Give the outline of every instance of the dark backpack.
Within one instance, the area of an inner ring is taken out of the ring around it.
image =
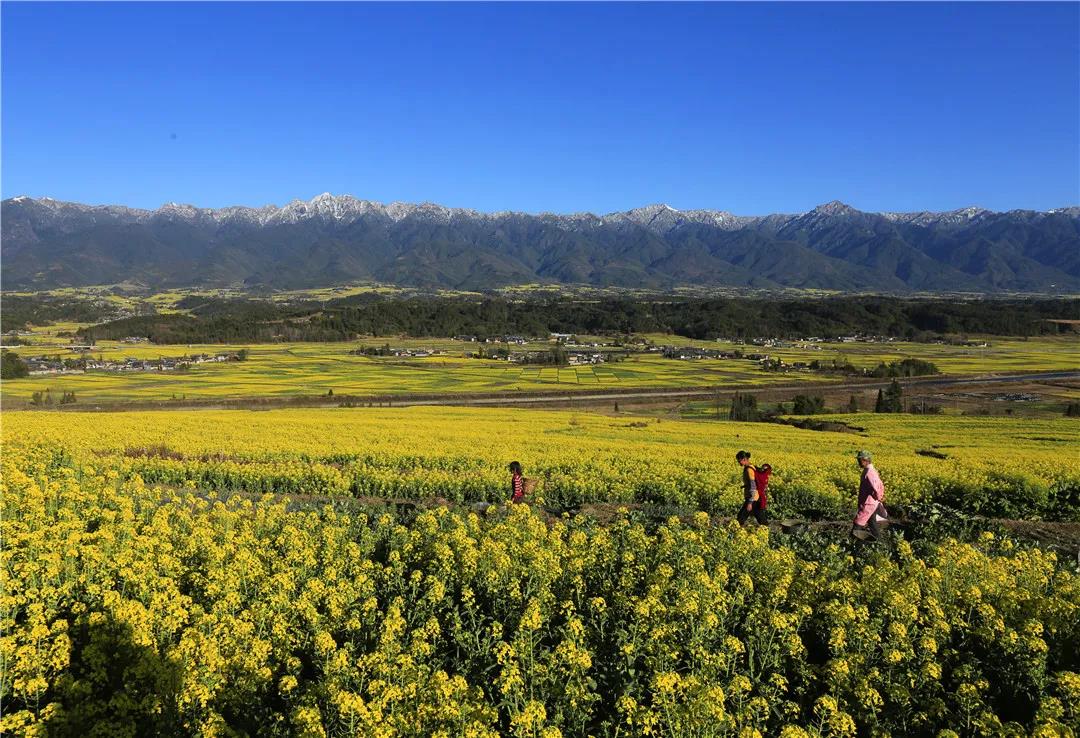
[[[764,510],[767,506],[767,496],[766,492],[772,468],[769,464],[765,464],[760,467],[755,466],[755,477],[757,490],[759,495],[760,507]]]

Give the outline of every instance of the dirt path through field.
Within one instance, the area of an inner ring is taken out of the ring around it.
[[[410,517],[426,509],[443,507],[480,513],[504,514],[507,507],[504,503],[473,502],[456,503],[440,497],[413,499],[408,498],[356,497],[301,494],[274,495],[294,511],[317,509],[328,506],[339,512],[368,512],[381,509]],[[1080,563],[1080,522],[1034,521],[995,518],[958,514],[964,521],[992,529],[1000,528],[1015,538],[1032,542]],[[628,503],[586,503],[572,509],[562,510],[533,507],[546,515],[550,523],[565,518],[588,517],[602,524],[610,523],[629,512],[659,523],[675,517],[689,523],[699,512],[685,508]],[[811,520],[792,518],[769,520],[770,532],[777,534],[795,534],[808,531],[846,540],[850,535],[852,525],[850,518]],[[889,527],[896,532],[915,531],[928,521],[918,516],[897,516]],[[265,494],[236,491],[212,494],[215,499],[223,501],[234,498],[254,501],[264,499]],[[723,525],[733,521],[733,516],[713,515],[709,517],[713,523]],[[196,494],[205,498],[212,495],[208,490],[197,490]],[[153,485],[163,490],[180,491],[166,485]]]

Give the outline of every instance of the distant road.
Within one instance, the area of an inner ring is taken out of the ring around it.
[[[944,384],[987,383],[1067,379],[1080,379],[1080,371],[1063,371],[1059,372],[998,376],[986,378],[975,377],[957,378],[950,381],[941,380],[940,382],[928,381],[929,384],[939,383]],[[926,379],[938,380],[941,378],[935,377]],[[919,381],[919,377],[911,381]]]
[[[749,391],[762,392],[779,392],[806,391],[815,389],[842,390],[860,390],[884,388],[891,383],[892,379],[859,382],[801,384],[793,385],[766,385],[755,387],[672,388],[668,389],[612,391],[601,393],[548,393],[541,396],[535,395],[517,397],[510,393],[497,397],[471,397],[465,395],[443,398],[419,398],[411,400],[406,396],[392,399],[395,405],[493,405],[555,403],[625,399],[681,397],[686,398],[706,398]],[[997,376],[944,377],[937,375],[930,377],[900,378],[899,382],[904,386],[917,385],[921,387],[950,386],[968,384],[996,384],[1000,383],[1063,380],[1080,380],[1080,371],[1055,372]]]

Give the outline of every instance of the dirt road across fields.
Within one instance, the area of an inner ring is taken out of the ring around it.
[[[773,396],[786,393],[867,391],[885,388],[892,379],[860,379],[843,381],[765,385],[739,384],[670,388],[657,388],[563,391],[533,391],[482,393],[371,395],[313,395],[289,397],[247,397],[231,399],[189,399],[181,401],[136,401],[120,403],[92,403],[49,407],[59,411],[100,411],[222,409],[270,409],[296,407],[363,407],[367,406],[396,407],[424,405],[463,406],[572,406],[623,400],[633,401],[714,399],[740,392],[752,392]],[[1059,371],[1004,374],[942,376],[903,378],[897,380],[906,389],[931,389],[1041,382],[1080,383],[1080,371]],[[31,410],[26,407],[5,407],[4,410]]]

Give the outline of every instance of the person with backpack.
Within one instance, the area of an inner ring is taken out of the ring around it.
[[[522,467],[519,461],[512,461],[508,468],[511,473],[511,495],[510,502],[516,504],[522,501],[525,493],[524,488],[524,480]]]
[[[511,474],[511,495],[510,502],[515,504],[520,503],[525,501],[525,497],[531,494],[537,486],[537,478],[524,478],[521,464],[517,461],[512,461],[508,467]]]
[[[750,461],[751,455],[748,451],[740,450],[736,455],[736,462],[744,468],[742,473],[744,494],[744,502],[737,515],[737,519],[740,525],[745,523],[748,517],[753,515],[757,522],[762,525],[767,524],[767,501],[766,490],[771,467],[767,464],[760,468],[755,467]]]
[[[853,522],[852,535],[858,538],[865,538],[867,533],[875,539],[881,536],[881,528],[880,523],[889,517],[883,501],[885,492],[883,483],[872,461],[872,454],[866,450],[859,450],[856,456],[857,463],[862,470],[858,498],[858,509]]]

